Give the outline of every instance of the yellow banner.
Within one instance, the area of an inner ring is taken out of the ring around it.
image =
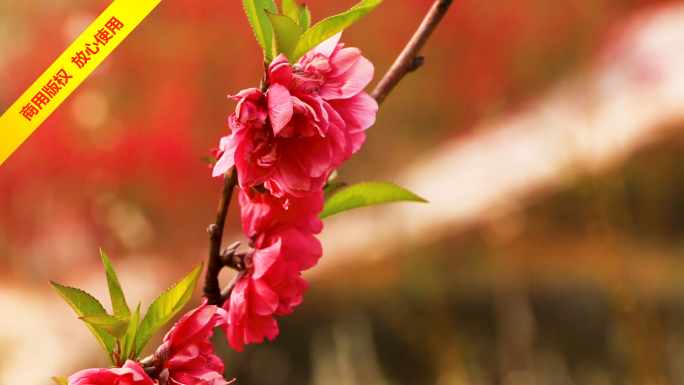
[[[88,28],[0,118],[0,165],[4,162],[28,137],[123,40],[156,6],[162,0],[115,0]]]

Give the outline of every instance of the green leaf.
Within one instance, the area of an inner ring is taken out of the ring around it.
[[[51,378],[58,384],[61,385],[68,385],[68,380],[66,379],[68,378],[55,376]]]
[[[135,350],[135,338],[138,330],[141,304],[139,303],[132,317],[131,317],[127,331],[121,342],[122,360],[128,359],[137,360],[137,353]]]
[[[310,28],[311,22],[311,15],[306,4],[302,4],[302,5],[298,7],[298,23],[300,27],[301,27],[303,32],[305,32]]]
[[[124,294],[119,282],[117,275],[110,260],[102,250],[100,250],[102,259],[105,269],[106,276],[114,315],[120,319],[126,319],[131,317],[131,312],[126,302]]]
[[[293,20],[286,16],[281,15],[277,15],[267,12],[267,14],[270,19],[273,29],[273,48],[272,50],[274,58],[282,53],[289,59],[291,58],[293,53],[302,34],[302,30]]]
[[[346,186],[347,184],[343,182],[328,182],[326,186],[325,186],[323,190],[324,192],[324,197],[328,197],[341,188]]]
[[[200,263],[180,281],[158,297],[150,306],[140,324],[135,340],[135,351],[139,354],[156,331],[173,317],[189,300],[196,285],[204,263]]]
[[[106,311],[99,301],[89,294],[82,290],[57,284],[51,281],[48,282],[54,290],[72,307],[79,317],[91,315],[106,314]],[[114,347],[114,338],[107,334],[103,330],[96,326],[86,323],[87,326],[108,354],[112,363],[116,364],[112,354]]]
[[[245,12],[254,32],[256,38],[264,51],[265,59],[270,62],[273,58],[272,51],[272,37],[273,33],[270,21],[265,11],[266,9],[272,13],[277,13],[277,8],[273,0],[243,0],[243,5]]]
[[[123,319],[107,314],[102,314],[98,315],[91,315],[80,317],[80,319],[87,323],[98,327],[107,333],[118,340],[121,340],[125,335],[128,329],[130,318]]]
[[[303,34],[300,39],[291,62],[295,62],[310,50],[319,44],[342,31],[367,14],[377,7],[384,0],[364,0],[352,8],[348,11],[338,15],[327,18],[316,24]]]
[[[391,183],[383,182],[374,182],[372,183],[362,183],[351,186],[333,196],[325,203],[323,211],[319,214],[319,218],[322,219],[344,211],[367,206],[393,202],[403,201],[428,202],[409,191]]]
[[[297,23],[298,19],[298,8],[295,0],[281,0],[281,4],[282,12],[283,15],[288,17]]]

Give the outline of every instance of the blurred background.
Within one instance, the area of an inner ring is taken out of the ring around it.
[[[482,384],[684,384],[684,2],[641,0],[457,0],[424,49],[426,64],[401,82],[384,104],[362,150],[339,170],[343,181],[394,180],[429,200],[429,205],[405,203],[364,209],[330,218],[321,237],[326,252],[319,266],[304,274],[311,284],[303,304],[279,321],[281,334],[275,341],[246,347],[244,354],[231,351],[221,330],[214,336],[218,353],[226,362],[226,378],[236,377],[239,384],[299,385]],[[208,255],[206,228],[214,219],[222,184],[201,161],[227,132],[227,118],[236,105],[225,96],[259,84],[262,56],[238,0],[165,0],[24,144],[0,168],[0,384],[50,384],[52,375],[67,376],[86,367],[109,365],[104,353],[73,312],[47,285],[46,279],[88,290],[110,307],[98,247],[102,247],[115,263],[130,304],[148,303]],[[4,112],[109,4],[106,0],[1,0],[0,5],[0,112]],[[360,48],[375,65],[377,83],[431,7],[431,0],[388,0],[343,34],[344,43]],[[314,21],[350,8],[356,0],[309,0]],[[235,204],[229,215],[224,243],[243,240]],[[151,354],[163,333],[147,347]]]

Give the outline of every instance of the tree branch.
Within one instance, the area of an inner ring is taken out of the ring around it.
[[[237,173],[235,168],[231,168],[224,176],[224,185],[217,215],[216,223],[210,225],[207,231],[210,237],[210,242],[209,259],[205,279],[204,294],[208,299],[208,304],[220,306],[222,304],[221,297],[221,290],[218,280],[218,276],[224,264],[220,255],[224,224],[227,214],[233,191],[237,183]]]
[[[433,5],[421,24],[395,62],[376,87],[371,95],[380,105],[396,85],[407,73],[414,71],[424,64],[424,56],[417,56],[432,33],[440,22],[454,0],[437,0]]]

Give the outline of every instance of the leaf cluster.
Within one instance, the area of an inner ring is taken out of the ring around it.
[[[156,298],[148,308],[144,317],[140,320],[140,303],[136,306],[135,312],[131,312],[114,268],[109,258],[101,250],[101,256],[104,266],[113,312],[110,316],[98,300],[83,290],[61,285],[50,281],[51,286],[74,310],[79,317],[91,331],[109,357],[113,365],[120,366],[128,359],[137,360],[140,354],[155,332],[165,324],[188,302],[195,287],[203,267],[202,263],[196,266],[177,283]],[[60,382],[63,378],[55,377],[55,381]]]
[[[346,12],[327,18],[311,26],[311,15],[305,3],[297,7],[295,0],[281,0],[281,13],[279,13],[274,0],[243,0],[243,6],[256,38],[263,50],[265,60],[268,64],[279,55],[284,54],[291,64],[295,62],[314,47],[345,29],[377,7],[384,0],[364,0]]]

